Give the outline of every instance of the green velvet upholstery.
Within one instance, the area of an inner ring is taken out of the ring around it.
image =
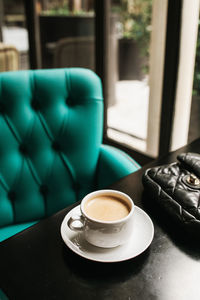
[[[13,224],[6,226],[0,228],[0,241],[2,241],[15,234],[33,225],[37,223],[39,221],[34,221],[30,222],[16,224]]]
[[[8,298],[0,288],[0,300],[10,300]]]
[[[103,113],[103,102],[101,81],[97,75],[90,70],[78,68],[61,69],[9,72],[0,73],[0,241],[29,226],[34,222],[43,218],[79,200],[86,194],[94,190],[104,188],[113,182],[135,171],[140,167],[137,163],[121,151],[109,146],[102,145]]]

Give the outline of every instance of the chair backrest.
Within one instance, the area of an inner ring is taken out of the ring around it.
[[[74,202],[93,189],[95,182],[95,172],[99,154],[99,150],[102,140],[103,112],[102,89],[100,80],[91,70],[76,68],[71,69],[60,69],[8,72],[0,73],[0,227],[17,222],[23,222],[38,219],[50,214]]]
[[[54,56],[54,67],[75,67],[88,68],[94,71],[95,67],[95,58],[94,60],[95,54],[94,56],[95,51],[94,38],[89,36],[87,37],[78,37],[64,38],[58,41],[56,44]]]

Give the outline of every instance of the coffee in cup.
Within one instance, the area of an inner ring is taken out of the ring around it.
[[[81,216],[72,216],[68,221],[68,225],[70,229],[75,231],[79,231],[83,233],[85,239],[90,243],[96,246],[100,247],[109,248],[118,246],[127,242],[131,234],[132,230],[134,230],[133,222],[134,220],[134,204],[131,198],[127,195],[119,191],[113,190],[100,190],[91,193],[84,197],[80,204]]]
[[[129,214],[130,210],[130,206],[123,200],[119,197],[110,195],[101,195],[97,196],[94,196],[96,197],[90,199],[85,203],[84,208],[86,215],[94,219],[102,221],[114,221],[119,220],[124,218]]]

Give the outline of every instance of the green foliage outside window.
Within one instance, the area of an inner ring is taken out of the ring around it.
[[[48,2],[48,7],[47,9],[42,11],[42,14],[45,15],[54,16],[54,15],[58,16],[58,15],[62,16],[77,15],[85,15],[91,14],[93,13],[92,9],[91,11],[86,11],[83,9],[82,8],[81,1],[78,1],[80,4],[78,9],[76,10],[72,9],[72,6],[70,10],[69,1],[70,0],[52,0]],[[76,0],[73,1],[74,4]]]
[[[138,44],[141,49],[142,55],[148,55],[149,53],[150,36],[151,30],[152,3],[152,0],[121,0],[121,12],[120,17],[123,27],[123,37],[128,39],[132,39],[138,42]]]
[[[43,14],[48,15],[69,15],[70,13],[69,9],[67,4],[61,7],[59,6],[55,6],[50,9],[49,9],[45,11],[43,11]]]
[[[141,57],[146,57],[148,62],[151,31],[152,8],[152,4],[153,0],[115,0],[115,6],[112,7],[112,11],[118,14],[121,25],[121,32],[122,38],[135,41],[140,50]],[[142,68],[144,73],[148,73],[149,68],[148,63],[145,63]]]

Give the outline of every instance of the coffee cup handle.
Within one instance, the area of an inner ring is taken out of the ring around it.
[[[70,217],[67,223],[68,227],[72,230],[78,232],[79,232],[83,231],[85,226],[84,217],[81,215],[75,215],[71,217]]]

